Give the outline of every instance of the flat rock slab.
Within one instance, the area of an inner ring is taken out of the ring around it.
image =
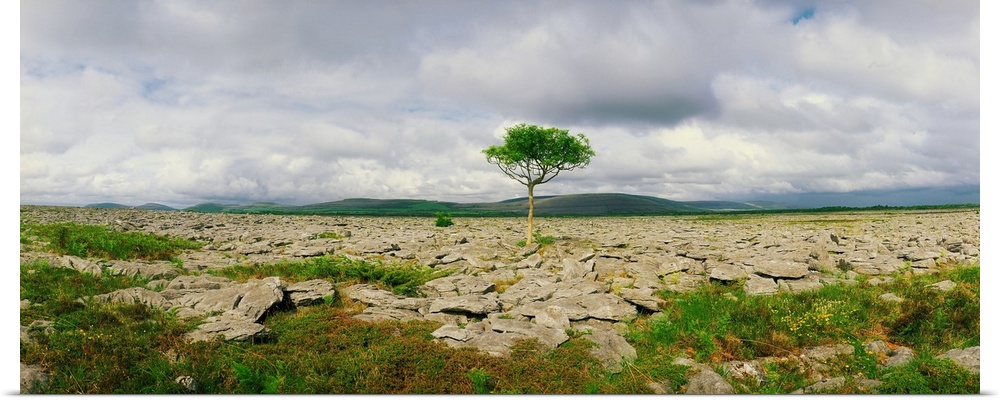
[[[957,364],[973,372],[978,373],[980,372],[980,346],[975,346],[963,349],[952,349],[940,355],[936,356],[936,358],[943,358],[952,360]]]
[[[335,297],[336,291],[333,284],[326,280],[320,279],[315,279],[288,285],[285,290],[285,294],[295,306],[304,306],[323,303],[327,297]]]
[[[590,349],[590,354],[603,362],[605,368],[614,373],[620,373],[623,369],[623,364],[637,359],[637,352],[620,334],[614,331],[603,330],[595,333],[584,335],[583,338],[592,341],[598,346]]]
[[[807,264],[784,260],[767,260],[754,265],[754,272],[759,275],[775,278],[800,278],[809,273]]]
[[[429,312],[433,313],[438,312],[461,313],[477,315],[484,315],[495,312],[501,311],[498,294],[494,292],[485,295],[479,294],[472,294],[449,297],[438,298],[431,301],[429,308]]]
[[[205,341],[213,340],[221,335],[225,341],[247,341],[267,334],[267,329],[261,324],[236,316],[231,316],[223,315],[221,316],[214,316],[207,318],[205,322],[186,335],[187,339],[192,342]]]

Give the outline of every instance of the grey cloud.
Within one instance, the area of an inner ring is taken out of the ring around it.
[[[673,1],[587,2],[363,2],[341,1],[244,2],[143,2],[38,0],[21,4],[21,201],[131,199],[189,204],[212,199],[282,200],[291,203],[319,202],[354,196],[476,200],[496,200],[523,195],[523,189],[486,162],[479,150],[499,142],[503,127],[521,122],[565,127],[588,136],[599,155],[589,168],[563,174],[541,192],[633,192],[684,200],[711,199],[741,194],[849,191],[979,183],[979,3],[963,2],[951,7],[932,2]]]

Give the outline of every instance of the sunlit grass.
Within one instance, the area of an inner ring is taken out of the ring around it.
[[[55,224],[21,224],[21,243],[41,242],[44,249],[54,253],[89,258],[124,260],[172,260],[185,250],[201,248],[201,243],[181,238],[171,238],[153,234],[133,232],[115,232],[104,226],[94,225],[84,225],[73,223],[59,223]]]

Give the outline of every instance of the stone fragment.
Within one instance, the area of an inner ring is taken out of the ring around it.
[[[724,394],[734,394],[734,389],[721,375],[710,369],[704,368],[700,368],[689,380],[685,394],[721,395]]]
[[[429,308],[429,312],[433,313],[438,312],[461,313],[465,313],[477,315],[484,315],[501,310],[498,296],[495,292],[483,295],[481,294],[472,294],[450,297],[439,298],[432,301]]]
[[[20,394],[30,394],[43,392],[48,383],[49,376],[42,368],[36,365],[27,365],[22,362],[20,365]]]
[[[169,309],[171,306],[171,302],[164,298],[160,293],[139,287],[134,287],[115,291],[106,294],[96,295],[90,298],[91,300],[106,303],[141,303],[152,307],[156,307],[162,309]]]
[[[456,325],[446,324],[430,334],[436,338],[445,338],[445,337],[464,342],[473,337],[473,334],[467,330]]]
[[[754,266],[754,272],[759,275],[775,278],[800,278],[809,273],[808,265],[785,260],[770,260]]]
[[[660,310],[659,303],[663,300],[654,294],[655,290],[651,288],[625,288],[621,290],[621,297],[628,302],[641,307],[647,310],[656,312]]]
[[[248,341],[266,335],[268,331],[263,325],[250,320],[224,314],[220,316],[212,316],[206,319],[205,323],[201,324],[193,331],[185,335],[190,342],[209,341],[221,335],[226,341]]]
[[[315,279],[288,285],[285,289],[285,294],[295,306],[304,306],[323,303],[326,298],[335,296],[336,291],[332,283],[323,279]]]
[[[552,348],[556,347],[569,339],[564,329],[560,329],[548,327],[531,322],[512,319],[490,319],[490,325],[492,330],[500,333],[517,333],[529,337],[538,339],[539,344]]]
[[[565,312],[562,307],[555,305],[551,305],[546,307],[533,318],[535,323],[546,327],[563,330],[570,328],[570,321],[567,314]]]
[[[198,392],[199,388],[198,384],[193,377],[189,376],[178,376],[175,380],[184,390],[185,392],[190,393],[194,393]]]
[[[124,261],[114,261],[107,269],[108,273],[118,275],[139,276],[151,279],[173,279],[179,275],[174,265],[168,262],[158,262],[150,263],[146,262]]]
[[[744,291],[749,295],[772,295],[778,293],[778,285],[773,279],[759,276],[755,274],[748,275],[746,283],[744,285]]]
[[[979,373],[980,371],[980,346],[975,346],[963,349],[952,349],[940,355],[936,356],[936,358],[950,359],[960,366],[965,368],[972,372]]]
[[[76,256],[68,255],[63,255],[56,258],[54,266],[71,269],[84,273],[88,273],[96,277],[101,277],[102,273],[101,266],[94,262]]]
[[[841,387],[845,384],[846,380],[844,377],[833,377],[831,378],[825,378],[815,383],[804,388],[802,393],[809,394],[831,392]]]
[[[722,368],[727,377],[739,380],[752,380],[758,384],[763,383],[767,378],[766,372],[762,364],[758,361],[730,361],[723,363]]]
[[[887,302],[893,302],[898,303],[903,301],[903,299],[892,293],[884,293],[879,296],[879,300],[880,299]]]
[[[727,282],[734,281],[744,278],[748,275],[745,270],[739,267],[729,263],[714,262],[708,261],[706,263],[706,268],[709,272],[709,277],[713,279]]]
[[[886,360],[885,365],[890,367],[903,365],[907,363],[915,357],[913,350],[907,347],[903,347],[901,346],[892,351],[889,355],[889,358]]]
[[[945,280],[943,281],[928,285],[925,287],[935,290],[945,292],[949,291],[955,288],[958,285],[951,280]]]
[[[613,331],[599,331],[594,333],[585,335],[582,338],[589,340],[597,344],[597,348],[590,348],[590,354],[603,362],[605,368],[614,373],[620,373],[623,369],[623,364],[634,360],[637,356],[637,352],[625,339],[621,334]]]

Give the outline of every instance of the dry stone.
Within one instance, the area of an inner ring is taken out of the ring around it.
[[[179,275],[175,266],[168,262],[159,262],[153,263],[125,261],[113,261],[107,269],[108,273],[117,275],[140,276],[152,279],[172,279]]]
[[[169,309],[172,303],[162,296],[160,293],[139,287],[119,290],[110,293],[93,296],[90,299],[94,301],[106,303],[139,303],[163,309]]]
[[[604,330],[595,333],[584,335],[582,338],[589,340],[595,343],[598,346],[590,349],[590,354],[602,362],[605,368],[614,373],[620,373],[623,369],[623,364],[635,360],[637,356],[636,350],[617,332]]]
[[[288,285],[285,290],[285,294],[295,306],[306,306],[324,302],[325,298],[335,296],[336,292],[333,284],[326,280],[320,279],[315,279]]]
[[[979,373],[980,371],[980,346],[975,346],[963,349],[952,349],[940,355],[936,356],[936,358],[950,359],[960,366],[965,368],[972,372]]]
[[[22,362],[20,365],[20,393],[24,394],[41,393],[47,386],[49,377],[47,373],[40,367],[36,365],[27,365]]]
[[[809,273],[808,265],[784,260],[770,260],[760,263],[754,266],[754,271],[759,275],[775,278],[800,278]]]
[[[659,311],[660,309],[659,303],[663,300],[654,294],[655,290],[650,288],[625,288],[621,290],[621,297],[628,302],[650,311]]]
[[[96,277],[100,277],[102,274],[101,266],[96,263],[86,259],[70,255],[64,255],[56,258],[55,266],[71,269],[84,273],[90,274]]]
[[[450,297],[446,297],[435,299],[430,303],[429,312],[433,313],[436,312],[461,313],[477,315],[485,315],[494,312],[499,312],[501,308],[498,295],[495,292],[486,294],[472,294]]]
[[[263,325],[239,316],[224,314],[220,316],[211,316],[194,330],[186,335],[189,341],[193,342],[206,341],[212,340],[220,336],[227,341],[246,341],[265,336],[268,331]]]
[[[709,261],[706,264],[706,269],[709,270],[709,277],[716,280],[725,281],[735,281],[746,277],[747,275],[745,270],[732,264]]]
[[[749,274],[744,285],[744,291],[749,295],[772,295],[778,293],[778,284],[772,279],[759,276],[755,274]]]

